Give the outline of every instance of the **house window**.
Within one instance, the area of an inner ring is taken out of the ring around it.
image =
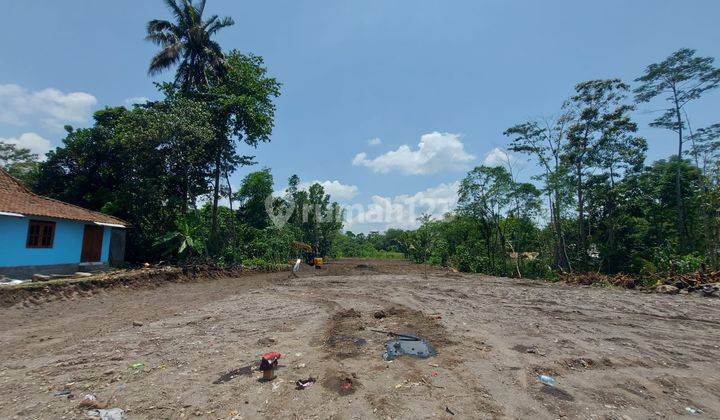
[[[27,242],[27,248],[52,248],[53,246],[55,228],[56,222],[38,221],[31,220],[29,224]]]

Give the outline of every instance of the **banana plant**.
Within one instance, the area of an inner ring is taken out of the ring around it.
[[[194,255],[202,254],[203,244],[200,230],[202,226],[192,218],[188,216],[177,221],[176,226],[176,230],[165,235],[156,242],[156,245],[166,247],[166,254],[175,253],[180,257],[186,259],[190,258]]]

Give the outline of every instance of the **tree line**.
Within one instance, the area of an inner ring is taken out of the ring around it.
[[[420,228],[414,231],[393,232],[393,245],[375,237],[382,250],[398,250],[416,260],[454,267],[460,270],[510,276],[554,277],[557,273],[597,271],[610,274],[622,272],[644,275],[697,270],[703,265],[718,269],[720,247],[720,124],[694,129],[686,106],[720,85],[720,70],[713,66],[713,58],[697,56],[695,50],[681,49],[661,62],[649,65],[635,81],[635,87],[619,79],[592,80],[577,84],[571,97],[561,104],[554,117],[520,122],[503,131],[509,142],[509,151],[531,160],[540,170],[531,183],[519,182],[510,159],[505,167],[480,166],[471,170],[460,184],[458,209],[440,220],[422,219]],[[645,103],[661,107],[660,115],[649,125],[673,131],[677,136],[677,155],[646,164],[647,140],[638,135],[638,126],[633,117],[638,105]],[[360,245],[369,243],[367,238],[361,238]]]

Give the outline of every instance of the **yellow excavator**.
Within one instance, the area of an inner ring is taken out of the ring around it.
[[[308,265],[315,266],[316,269],[321,269],[323,265],[323,258],[315,256],[312,246],[308,244],[296,241],[291,241],[291,250],[295,251],[296,257],[298,258],[302,258]]]

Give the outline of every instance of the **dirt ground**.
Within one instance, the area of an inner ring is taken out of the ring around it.
[[[688,417],[720,419],[720,299],[665,295],[468,275],[432,269],[425,279],[422,268],[402,261],[347,260],[333,262],[322,272],[304,266],[299,279],[289,279],[286,272],[156,286],[103,289],[59,300],[19,304],[0,310],[0,418],[84,418],[86,409],[77,407],[85,394],[95,394],[100,402],[124,409],[127,418],[561,418],[635,419]],[[405,356],[389,362],[381,358],[387,336],[374,330],[415,333],[427,339],[438,349],[438,355],[426,360]],[[283,353],[275,381],[263,382],[254,367],[266,350]],[[314,386],[296,391],[294,381],[312,376],[318,380]],[[547,387],[537,380],[539,373],[556,377],[557,387]]]

